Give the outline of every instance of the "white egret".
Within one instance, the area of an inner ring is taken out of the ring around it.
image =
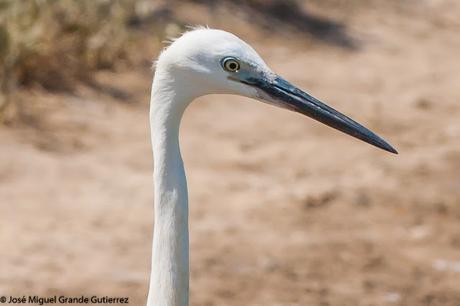
[[[150,112],[151,132],[154,161],[154,202],[155,216],[152,255],[152,268],[147,306],[187,306],[189,298],[189,244],[188,221],[188,197],[186,179],[179,146],[179,129],[181,118],[186,108],[195,98],[209,94],[234,94],[252,98],[301,113],[334,128],[389,152],[397,153],[395,149],[381,138],[361,125],[299,89],[277,75],[270,69],[253,48],[231,33],[219,30],[200,28],[186,33],[172,43],[159,57],[152,85]]]

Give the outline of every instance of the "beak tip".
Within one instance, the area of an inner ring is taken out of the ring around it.
[[[390,149],[389,152],[394,154],[397,155],[400,153],[395,149],[393,147],[391,151]]]
[[[386,151],[394,154],[397,155],[399,154],[397,150],[389,144],[386,142],[385,142],[380,146],[378,146],[382,149]]]

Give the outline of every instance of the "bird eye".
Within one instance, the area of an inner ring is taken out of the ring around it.
[[[232,58],[225,58],[222,63],[223,68],[227,71],[232,72],[236,72],[240,69],[240,65],[238,61],[236,59]]]

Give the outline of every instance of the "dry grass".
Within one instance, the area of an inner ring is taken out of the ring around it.
[[[36,85],[51,90],[70,90],[76,79],[86,79],[93,70],[103,68],[114,68],[115,63],[119,63],[121,59],[129,60],[129,49],[133,46],[132,41],[138,37],[130,23],[133,19],[143,14],[148,14],[153,8],[147,0],[119,0],[115,1],[99,0],[81,0],[77,1],[69,0],[0,0],[0,122],[13,102],[11,96],[20,86]]]

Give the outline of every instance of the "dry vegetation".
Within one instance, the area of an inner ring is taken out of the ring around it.
[[[1,0],[0,6],[0,118],[12,100],[9,96],[21,86],[38,85],[48,90],[70,90],[75,80],[87,79],[92,70],[104,68],[114,68],[115,63],[120,63],[120,60],[129,60],[130,49],[138,38],[132,21],[151,12],[153,8],[149,1],[131,0],[108,1],[104,0],[83,0],[79,1],[67,0],[37,0],[31,1]],[[160,37],[162,32],[155,32]]]

